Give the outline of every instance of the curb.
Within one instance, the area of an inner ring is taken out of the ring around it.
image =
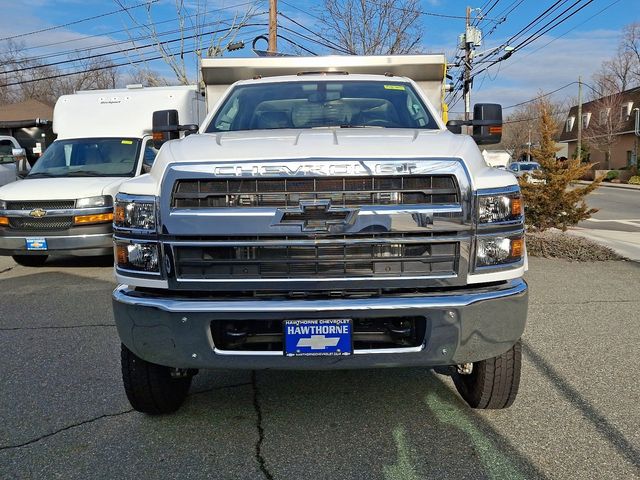
[[[617,184],[613,184],[609,183],[601,182],[599,187],[614,188],[615,188],[627,190],[640,190],[640,185]],[[578,180],[573,183],[575,183],[585,185],[589,185],[593,182],[589,181],[586,181]]]

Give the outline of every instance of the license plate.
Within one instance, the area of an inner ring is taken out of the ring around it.
[[[284,321],[284,355],[289,356],[330,356],[351,355],[353,350],[352,343],[352,322],[348,319],[322,319],[320,320],[290,320]]]
[[[33,251],[42,251],[48,249],[47,242],[45,238],[26,238],[26,249]]]

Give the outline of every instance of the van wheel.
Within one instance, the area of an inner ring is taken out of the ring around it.
[[[521,369],[521,343],[520,339],[511,349],[499,356],[485,360],[473,363],[472,373],[464,375],[456,372],[453,377],[456,388],[461,396],[472,408],[483,409],[500,409],[507,408],[512,405],[517,395],[520,381]]]
[[[148,362],[138,357],[124,345],[121,345],[121,363],[124,388],[128,399],[131,405],[135,410],[152,415],[172,413],[178,410],[185,400],[192,381],[193,371],[189,371],[183,376],[172,376],[170,367],[163,366]]]
[[[14,255],[12,257],[14,261],[20,265],[24,266],[33,267],[38,267],[44,265],[49,255]]]

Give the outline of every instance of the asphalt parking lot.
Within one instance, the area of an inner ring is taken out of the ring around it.
[[[640,354],[640,264],[629,262],[579,264],[556,260],[531,259],[528,278],[531,288],[529,323],[524,338],[524,366],[520,394],[512,408],[502,411],[473,412],[461,402],[449,379],[422,369],[400,369],[323,372],[251,371],[206,371],[195,377],[190,398],[176,415],[151,418],[131,410],[122,389],[119,368],[119,344],[111,312],[110,293],[114,286],[109,260],[58,260],[38,269],[16,266],[9,258],[0,259],[0,479],[78,478],[363,479],[488,478],[640,478],[640,391],[637,359]]]

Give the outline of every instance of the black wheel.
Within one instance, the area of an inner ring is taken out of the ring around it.
[[[12,257],[14,261],[20,265],[24,266],[33,267],[38,267],[44,265],[49,255],[14,255]]]
[[[454,383],[460,395],[472,408],[483,409],[498,409],[507,408],[512,405],[517,395],[520,381],[521,369],[521,343],[519,340],[511,349],[499,356],[474,363],[471,374],[464,375],[456,372],[453,376]]]
[[[172,368],[151,363],[140,358],[130,351],[126,346],[121,345],[121,358],[122,374],[125,391],[130,403],[135,410],[152,415],[171,413],[177,411],[184,402],[191,384],[193,372],[186,372],[181,376],[176,377],[171,374]]]

